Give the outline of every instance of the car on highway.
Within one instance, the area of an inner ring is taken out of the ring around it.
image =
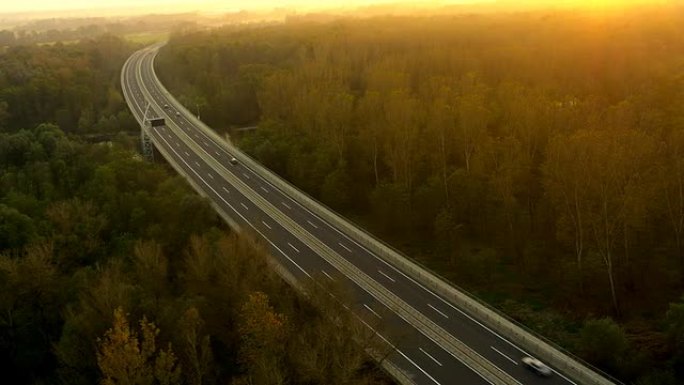
[[[176,116],[180,117],[179,116],[181,115],[179,111],[176,111]]]
[[[236,165],[238,164],[238,160],[234,157],[231,157],[230,162],[231,164]]]
[[[536,374],[540,376],[546,377],[551,376],[552,372],[550,368],[539,360],[533,357],[525,356],[521,360],[524,365],[530,370]]]
[[[168,104],[164,104],[164,108],[167,109],[169,109],[169,105]]]

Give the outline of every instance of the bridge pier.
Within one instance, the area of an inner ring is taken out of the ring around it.
[[[147,134],[144,125],[141,128],[141,149],[144,159],[151,162],[154,161],[154,146],[148,134]]]

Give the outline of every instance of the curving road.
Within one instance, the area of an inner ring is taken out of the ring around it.
[[[209,132],[168,94],[154,74],[154,61],[159,45],[135,52],[125,64],[122,73],[122,86],[127,103],[142,126],[146,110],[148,116],[160,116],[166,119],[166,126],[143,128],[158,150],[178,172],[185,176],[197,191],[208,198],[219,213],[235,227],[257,233],[270,245],[273,256],[284,270],[298,281],[313,277],[342,283],[351,289],[357,304],[354,310],[368,326],[381,325],[378,332],[392,343],[394,348],[384,365],[400,382],[431,385],[466,384],[578,384],[556,369],[550,378],[541,378],[525,368],[520,361],[526,351],[491,329],[451,301],[413,279],[295,200],[243,160],[246,156]],[[233,155],[241,161],[236,164],[229,162]]]

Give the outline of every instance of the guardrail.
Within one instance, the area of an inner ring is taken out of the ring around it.
[[[179,175],[183,176],[190,185],[196,192],[209,201],[210,204],[214,209],[233,229],[239,233],[244,233],[244,229],[219,205],[212,199],[207,194],[198,184],[194,179],[190,177],[174,159],[161,143],[158,143],[157,139],[147,131],[143,116],[139,116],[132,107],[132,97],[128,94],[130,91],[126,83],[125,76],[125,69],[130,65],[131,57],[125,62],[121,75],[121,85],[128,104],[140,126],[142,131],[149,136],[158,150]],[[380,353],[372,348],[368,348],[367,353],[373,358],[380,362],[381,367],[400,384],[405,385],[415,385],[411,375],[399,367],[391,361],[386,359],[386,355]],[[299,290],[306,295],[306,292],[300,283],[288,269],[274,257],[269,255],[268,262],[277,274],[286,282],[291,286]],[[364,324],[372,330],[374,329],[364,322],[358,315],[354,314],[356,321]],[[396,349],[393,345],[383,337],[378,334],[383,341]]]
[[[250,168],[312,212],[373,253],[390,263],[407,275],[476,318],[485,325],[524,349],[529,355],[541,357],[553,367],[583,384],[592,385],[622,384],[620,382],[534,332],[440,276],[418,262],[411,259],[359,227],[308,195],[263,166],[231,143],[227,142],[178,102],[166,89],[153,72],[156,82],[176,107],[191,115],[194,123],[228,150],[246,166]]]
[[[345,234],[373,253],[379,256],[412,278],[461,308],[490,328],[526,350],[529,355],[541,357],[553,367],[577,380],[582,384],[593,385],[601,385],[622,384],[617,379],[609,379],[610,376],[591,366],[569,352],[540,336],[497,310],[466,291],[457,287],[418,262],[414,261],[339,215],[321,203],[315,200],[270,171],[232,145],[228,145],[236,157],[274,185],[284,191],[302,205],[321,218],[332,224]]]
[[[466,365],[496,385],[507,385],[515,382],[511,377],[440,327],[386,288],[378,283],[326,245],[260,195],[256,193],[241,180],[232,174],[214,158],[210,156],[203,158],[206,163],[226,180],[230,182],[243,196],[247,197],[275,222],[281,225],[304,243],[337,270],[341,272],[359,287],[389,308],[398,316],[444,348]],[[200,154],[204,152],[196,142],[178,128],[182,135],[186,137],[185,142],[192,148],[195,153]]]

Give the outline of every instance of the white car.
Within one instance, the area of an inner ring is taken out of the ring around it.
[[[526,356],[521,359],[523,364],[537,375],[546,377],[551,376],[552,372],[550,368],[539,360],[532,357]]]
[[[238,160],[234,157],[231,157],[230,162],[231,164],[236,165],[238,164]]]

